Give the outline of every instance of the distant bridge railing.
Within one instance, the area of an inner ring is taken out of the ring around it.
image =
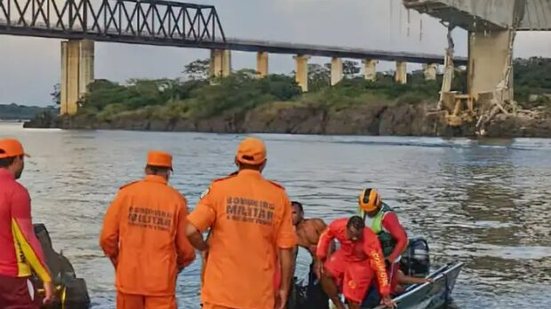
[[[214,6],[165,1],[146,0],[0,0],[0,33],[9,34],[45,37],[68,38],[87,38],[103,41],[137,42],[151,40],[156,40],[197,42],[225,42],[225,35],[217,13]]]

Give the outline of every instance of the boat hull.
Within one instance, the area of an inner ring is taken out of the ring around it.
[[[451,263],[441,267],[427,277],[433,279],[433,282],[421,284],[412,285],[402,294],[394,298],[398,309],[432,309],[441,307],[446,304],[451,300],[451,294],[458,276],[464,264],[461,262]],[[375,309],[383,309],[383,306],[379,306]],[[361,307],[365,309],[373,307]]]

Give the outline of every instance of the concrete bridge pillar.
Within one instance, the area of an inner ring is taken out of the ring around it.
[[[210,65],[210,71],[211,76],[218,77],[226,77],[230,75],[231,71],[231,50],[225,50],[213,49],[211,50]]]
[[[436,64],[433,63],[429,64],[423,64],[423,67],[425,80],[436,80],[437,74],[438,65]]]
[[[308,60],[311,56],[303,55],[298,55],[294,57],[296,65],[296,74],[295,79],[298,84],[301,88],[303,92],[307,92],[308,90]]]
[[[78,101],[87,93],[87,87],[94,79],[94,42],[90,40],[70,40],[61,42],[61,71],[60,94],[60,115],[72,115],[76,113],[78,109]]]
[[[257,68],[256,70],[259,77],[265,77],[267,76],[269,71],[268,52],[258,52],[257,55]]]
[[[407,62],[401,61],[397,61],[396,64],[395,81],[399,84],[406,84],[407,82]]]
[[[376,79],[376,75],[377,71],[376,70],[376,66],[378,62],[378,60],[369,59],[365,59],[363,60],[364,68],[364,76],[366,80],[375,81]]]
[[[505,69],[508,64],[509,47],[510,31],[506,30],[505,31],[481,32],[469,32],[468,49],[469,58],[468,69],[468,84],[469,94],[476,97],[480,92],[493,92],[504,77]],[[504,85],[509,87],[508,91],[499,94],[504,95],[503,99],[507,100],[513,97],[513,77],[511,72],[509,79]]]
[[[343,63],[341,58],[333,57],[331,63],[331,86],[333,86],[339,83],[343,78]]]

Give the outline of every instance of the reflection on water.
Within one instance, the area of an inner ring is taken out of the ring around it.
[[[478,308],[551,307],[551,281],[551,140],[537,139],[471,141],[467,139],[321,136],[263,135],[268,145],[269,160],[265,175],[285,185],[290,196],[303,202],[307,216],[323,218],[327,221],[354,213],[356,206],[356,196],[362,187],[373,186],[380,188],[386,201],[396,208],[410,235],[422,235],[429,240],[434,265],[456,260],[466,262],[454,292],[454,308]],[[149,148],[165,149],[175,154],[175,173],[170,182],[185,194],[192,207],[211,180],[233,171],[233,156],[240,135],[106,131],[25,130],[14,124],[0,124],[0,135],[19,136],[33,156],[28,162],[22,181],[31,191],[35,220],[45,222],[51,232],[55,248],[63,250],[73,263],[79,275],[85,277],[93,299],[93,308],[114,308],[113,273],[111,265],[98,248],[98,236],[104,211],[120,185],[142,176],[145,153]],[[180,275],[178,287],[181,308],[198,308],[198,277],[200,262],[196,261]],[[303,279],[309,262],[307,253],[300,250],[298,271]]]

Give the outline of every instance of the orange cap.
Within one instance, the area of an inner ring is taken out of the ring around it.
[[[263,163],[266,159],[266,148],[264,142],[260,139],[252,137],[248,137],[243,140],[239,145],[237,151],[236,157],[237,161],[247,164],[258,165]]]
[[[18,140],[14,139],[1,139],[0,142],[0,159],[8,158],[13,157],[17,157],[23,155],[29,157],[31,157],[29,155],[25,153],[22,145]]]
[[[169,153],[161,151],[157,151],[153,150],[148,152],[147,159],[147,165],[149,165],[159,167],[164,167],[172,169],[172,155]]]

